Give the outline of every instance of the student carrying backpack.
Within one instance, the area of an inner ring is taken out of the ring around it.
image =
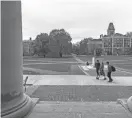
[[[106,62],[107,66],[108,66],[108,70],[107,75],[109,79],[108,83],[109,82],[112,82],[113,80],[111,76],[111,73],[116,71],[115,67],[109,64],[109,62]]]

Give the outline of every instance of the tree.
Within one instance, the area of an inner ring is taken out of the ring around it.
[[[91,38],[84,38],[84,39],[80,41],[80,54],[88,54],[88,43],[90,39],[91,41]]]
[[[61,58],[63,54],[68,54],[68,47],[70,44],[72,39],[69,33],[64,30],[65,29],[59,29],[61,30],[57,29],[55,29],[51,31],[49,35],[50,35],[51,39],[56,41],[57,43],[56,47],[57,45],[59,48],[59,52],[58,52]]]
[[[96,54],[97,56],[101,56],[102,52],[102,48],[97,48],[96,50]]]
[[[42,33],[38,35],[37,35],[35,40],[34,47],[34,53],[40,55],[41,54],[45,57],[48,52],[50,51],[49,48],[49,42],[50,38],[47,33]]]
[[[77,43],[73,44],[72,47],[72,53],[79,55],[80,45],[78,41]]]

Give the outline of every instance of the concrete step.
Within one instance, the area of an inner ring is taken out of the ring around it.
[[[67,102],[72,101],[81,101],[85,102],[100,101],[115,101],[119,98],[129,98],[131,96],[132,90],[132,86],[111,86],[93,85],[88,85],[84,86],[78,85],[41,85],[32,93],[32,97],[39,97],[40,99],[40,101],[63,101]]]
[[[35,107],[33,111],[28,118],[131,118],[132,116],[129,112],[124,109],[121,105],[116,103],[117,102],[54,102],[40,101]]]

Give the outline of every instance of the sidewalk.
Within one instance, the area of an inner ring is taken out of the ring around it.
[[[29,116],[28,118],[132,118],[132,115],[127,111],[119,104],[118,104],[115,102],[48,102],[40,101],[35,107],[32,112]]]
[[[27,84],[38,85],[102,85],[106,86],[104,85],[113,86],[132,86],[132,77],[124,77],[114,76],[113,80],[114,79],[115,80],[111,83],[107,82],[109,80],[104,81],[103,78],[99,80],[98,79],[97,81],[95,76],[79,75],[24,75],[23,78],[24,80],[26,77],[26,76],[30,77],[29,78],[27,82]]]
[[[28,88],[27,90],[27,94],[32,97],[32,93],[34,93],[33,97],[34,96],[39,96],[40,101],[35,107],[32,112],[27,118],[132,118],[132,114],[125,109],[121,104],[117,104],[117,102],[106,102],[110,100],[109,99],[117,100],[117,98],[123,98],[117,96],[124,96],[122,95],[126,93],[127,98],[127,91],[130,95],[131,88],[125,88],[125,86],[132,86],[132,81],[131,77],[115,77],[114,82],[112,83],[108,83],[107,81],[101,80],[96,80],[95,77],[84,75],[25,75],[23,76],[24,78],[27,76],[29,77],[28,83],[31,84],[32,82],[33,86]],[[61,101],[60,97],[67,97],[68,99],[68,95],[82,99],[83,100],[77,101],[76,99],[72,101],[68,101],[58,102],[56,101]],[[45,101],[47,97],[47,96],[52,97],[53,96],[53,100]],[[105,102],[100,102],[100,99],[104,99],[104,100]],[[60,85],[68,85],[66,86],[58,86]],[[122,91],[124,93],[121,93],[118,91]],[[112,91],[116,89],[116,92]],[[49,86],[44,86],[46,85],[51,85]],[[58,100],[54,98],[59,98]],[[108,100],[107,101],[105,101],[106,98]],[[52,85],[56,85],[57,86],[52,86]],[[82,85],[80,86],[76,86],[77,85]],[[74,86],[70,86],[70,85],[74,85]],[[98,87],[95,85],[99,85]],[[72,92],[72,95],[71,93],[67,92]]]

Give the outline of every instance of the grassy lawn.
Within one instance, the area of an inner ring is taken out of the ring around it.
[[[39,69],[43,71],[43,72],[34,71],[30,70],[24,70],[23,73],[26,74],[58,74],[71,74],[80,75],[84,74],[81,69],[77,66],[80,65],[73,57],[63,58],[33,58],[29,57],[31,58],[23,59],[23,61],[24,67],[36,69],[36,70]],[[132,73],[132,57],[124,56],[100,56],[102,57],[97,57],[97,59],[101,60],[105,61],[103,62],[110,61],[110,63],[116,67],[118,67],[124,69],[128,72],[130,72]],[[116,71],[116,72],[112,74],[115,76],[132,76],[132,74],[129,73],[125,73],[120,71]],[[76,56],[80,59],[85,62],[89,60],[89,62],[92,61],[92,56]],[[88,71],[88,72],[91,76],[95,76],[97,74],[93,71]],[[52,73],[52,71],[53,71],[55,72]],[[50,70],[51,72],[49,72]]]
[[[29,59],[24,59],[23,62],[23,67],[27,69],[23,71],[23,74],[38,74],[36,75],[41,74],[45,74],[50,75],[48,74],[52,75],[57,74],[63,75],[61,74],[66,75],[74,75],[72,74],[79,75],[84,75],[84,74],[80,68],[78,66],[79,63],[73,58],[41,58],[43,59],[39,58],[34,59],[36,58],[32,59],[33,60]],[[28,70],[29,68],[30,70]],[[33,70],[34,70],[33,72],[32,70]],[[36,71],[35,73],[35,71],[35,69]]]
[[[103,60],[104,64],[107,60],[108,61],[113,65],[117,66],[117,67],[125,69],[132,70],[132,58],[131,60],[132,57],[126,56],[103,56],[95,58],[101,61]],[[78,58],[84,61],[89,61],[87,60],[92,61],[92,57],[90,56],[77,56]]]
[[[71,55],[69,56],[65,56],[61,58],[49,58],[45,57],[47,58],[41,57],[30,57],[32,56],[28,57],[30,56],[26,57],[23,57],[23,59],[24,61],[29,60],[42,61],[75,61],[75,60]]]
[[[69,64],[37,64],[35,65],[31,65],[25,66],[23,67],[28,67],[33,68],[45,70],[50,70],[60,72],[68,72],[70,69],[71,65]]]
[[[40,73],[32,71],[28,70],[23,70],[23,73],[26,75],[38,75]]]

